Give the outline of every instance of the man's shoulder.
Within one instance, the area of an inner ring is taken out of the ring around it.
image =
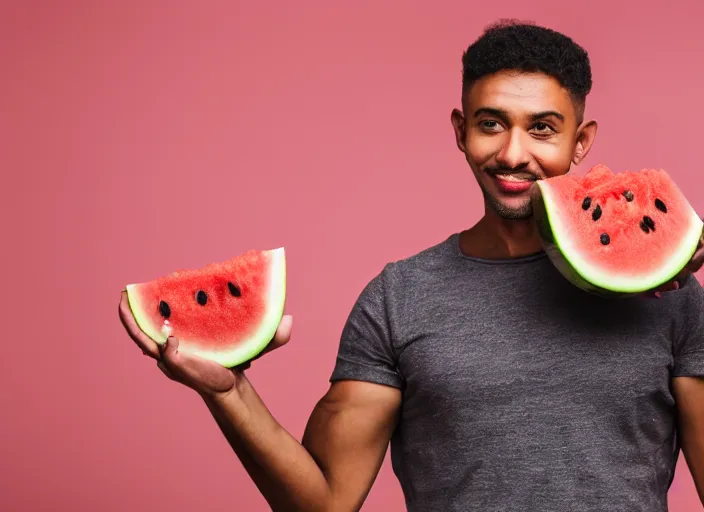
[[[669,298],[664,303],[669,306],[673,315],[686,323],[693,321],[701,322],[704,318],[704,289],[699,279],[694,274],[689,274],[682,281],[678,290],[663,293],[663,297]]]
[[[382,272],[391,272],[412,275],[422,272],[433,271],[447,266],[454,256],[453,249],[456,243],[457,234],[452,234],[430,246],[422,249],[410,255],[387,263]]]
[[[386,262],[367,284],[367,291],[375,295],[393,296],[406,295],[407,290],[414,289],[418,290],[430,281],[437,280],[439,273],[447,272],[452,265],[452,261],[454,256],[453,249],[457,235],[453,234],[434,244],[402,258]]]
[[[675,312],[687,315],[692,313],[688,309],[693,307],[700,308],[704,305],[704,289],[699,279],[694,274],[689,274],[679,281],[679,289],[666,292],[662,295],[670,300],[663,302],[670,306]]]

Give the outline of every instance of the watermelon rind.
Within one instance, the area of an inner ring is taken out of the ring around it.
[[[647,275],[629,275],[627,271],[619,274],[604,271],[584,259],[571,243],[574,238],[569,226],[560,215],[549,183],[536,181],[532,197],[534,217],[546,253],[560,273],[575,285],[589,292],[608,297],[627,298],[653,290],[675,279],[687,265],[696,251],[704,231],[704,223],[688,202],[686,204],[690,222],[687,229],[679,240],[679,245],[670,252],[667,259],[659,268]]]
[[[196,356],[216,362],[227,368],[232,368],[252,359],[261,353],[272,340],[283,317],[286,297],[286,259],[284,247],[263,251],[271,260],[268,287],[265,293],[267,306],[265,314],[258,325],[253,326],[254,335],[238,346],[229,350],[207,350],[199,347],[196,340],[179,339],[179,351],[184,354]],[[140,295],[137,291],[139,284],[131,284],[126,286],[128,302],[134,318],[137,324],[144,334],[157,343],[164,344],[170,334],[168,325],[154,325],[146,311],[140,299]]]

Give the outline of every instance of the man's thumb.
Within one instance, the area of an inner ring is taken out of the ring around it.
[[[177,338],[170,336],[163,345],[159,346],[162,358],[167,364],[171,363],[175,363],[178,357],[178,351],[179,343]]]
[[[292,331],[293,323],[293,317],[290,315],[284,315],[282,318],[272,341],[272,345],[279,347],[285,345],[290,340]]]

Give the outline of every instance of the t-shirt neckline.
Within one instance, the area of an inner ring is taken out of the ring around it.
[[[541,260],[547,257],[547,253],[543,250],[528,255],[511,258],[506,258],[492,259],[482,258],[465,254],[461,249],[460,244],[460,233],[458,232],[451,234],[446,242],[453,254],[461,259],[488,265],[508,265],[528,263]]]

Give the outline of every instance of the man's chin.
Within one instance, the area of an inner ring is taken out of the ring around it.
[[[486,204],[490,210],[494,212],[498,217],[508,220],[525,220],[531,218],[533,214],[530,191],[514,194],[503,194],[499,191],[492,188],[490,183],[480,183],[480,188]]]
[[[529,198],[517,204],[509,204],[511,203],[501,201],[495,198],[492,198],[487,201],[490,207],[500,218],[508,220],[525,220],[530,219],[533,215],[533,209]]]

